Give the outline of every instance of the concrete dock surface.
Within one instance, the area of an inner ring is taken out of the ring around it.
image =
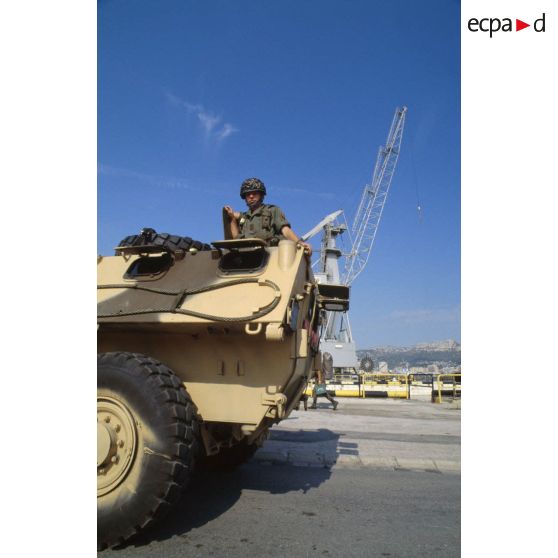
[[[303,405],[288,418],[271,429],[269,438],[253,458],[261,463],[272,464],[288,463],[297,466],[352,468],[358,467],[436,471],[448,473],[460,472],[460,402],[435,404],[428,401],[393,399],[338,398],[339,406],[334,412],[331,403],[323,398],[318,398],[318,409],[310,409],[311,398],[307,412],[303,410]]]
[[[460,410],[451,404],[408,400],[338,398],[339,404],[336,412],[325,399],[319,399],[318,410],[294,411],[289,418],[272,428],[270,437],[249,462],[228,473],[210,472],[194,478],[182,501],[162,522],[149,526],[141,536],[120,548],[99,552],[98,557],[139,558],[220,557],[235,558],[299,556],[303,557],[424,558],[460,558]]]

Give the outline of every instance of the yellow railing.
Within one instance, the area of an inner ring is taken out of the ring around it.
[[[432,389],[432,402],[441,403],[442,401],[442,394],[444,382],[443,379],[449,378],[453,378],[452,382],[452,398],[455,399],[457,398],[457,393],[461,394],[461,383],[456,381],[458,377],[461,380],[461,374],[454,373],[456,374],[440,374],[436,375],[435,383],[433,380]],[[436,388],[434,387],[436,382]],[[437,397],[435,396],[437,391]]]
[[[389,398],[411,399],[411,387],[416,379],[413,373],[406,374],[382,373],[368,373],[360,372],[358,381],[342,377],[335,377],[330,380],[325,380],[329,391],[335,391],[335,396],[365,398],[372,391],[369,387],[381,385],[382,389],[372,395],[378,395],[380,391],[384,391]],[[460,373],[453,373],[449,374],[424,374],[432,379],[431,397],[432,403],[442,403],[442,391],[447,393],[448,389],[444,389],[444,385],[451,384],[451,396],[455,399],[461,395]],[[311,397],[314,381],[310,380],[304,392]],[[340,386],[341,390],[335,387]]]
[[[418,385],[431,384],[434,374],[432,373],[416,373],[408,373],[409,383],[413,385]]]
[[[381,383],[387,384],[387,395],[393,397],[399,397],[407,399],[410,399],[410,384],[408,375],[404,374],[374,373],[361,373],[361,386],[370,385],[377,385]],[[405,385],[404,396],[400,396],[401,390],[389,390],[389,387],[399,387]],[[364,387],[361,388],[361,397],[366,397],[366,391]]]

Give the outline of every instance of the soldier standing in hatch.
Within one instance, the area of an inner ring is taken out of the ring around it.
[[[241,183],[240,196],[247,203],[248,211],[242,213],[236,212],[229,206],[223,206],[230,221],[231,232],[233,239],[254,238],[259,238],[265,241],[270,245],[277,245],[280,240],[286,239],[294,241],[303,246],[306,253],[311,257],[312,251],[311,246],[303,241],[295,234],[281,209],[277,206],[263,203],[266,192],[265,184],[257,178],[248,178]]]

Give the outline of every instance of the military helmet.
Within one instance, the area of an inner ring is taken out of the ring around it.
[[[255,192],[260,192],[264,197],[266,194],[266,189],[264,183],[260,179],[256,178],[248,178],[242,182],[240,191],[240,195],[243,200],[248,193]]]

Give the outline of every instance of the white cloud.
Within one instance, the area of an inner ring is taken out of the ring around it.
[[[193,188],[187,180],[180,178],[147,174],[127,169],[118,168],[100,163],[98,165],[98,174],[108,176],[114,176],[133,179],[140,183],[146,184],[150,186],[172,189],[182,189],[189,190]]]
[[[219,142],[223,140],[232,134],[239,131],[233,124],[226,122],[222,122],[222,118],[199,104],[193,104],[176,96],[176,95],[167,92],[166,96],[168,100],[172,105],[186,109],[187,112],[196,116],[202,127],[207,138],[214,139]]]
[[[169,92],[166,92],[166,96],[168,101],[172,104],[176,106],[178,106],[182,104],[182,101],[175,95]]]
[[[207,134],[210,134],[215,126],[220,123],[220,118],[216,116],[211,115],[211,114],[201,111],[196,113],[197,116]]]
[[[217,139],[220,141],[224,139],[233,133],[238,131],[239,130],[232,125],[228,123],[225,123],[223,127],[217,134]]]

